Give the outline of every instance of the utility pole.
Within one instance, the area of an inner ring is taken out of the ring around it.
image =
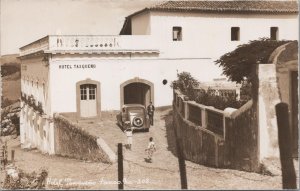
[[[283,189],[297,189],[296,176],[293,161],[292,154],[292,150],[291,133],[289,121],[288,104],[284,103],[280,103],[275,106],[276,110],[277,121],[278,127],[278,137],[279,145],[280,157],[282,173],[282,181]]]
[[[118,188],[119,190],[123,190],[124,188],[124,184],[123,180],[124,176],[123,169],[123,148],[122,143],[118,143]]]

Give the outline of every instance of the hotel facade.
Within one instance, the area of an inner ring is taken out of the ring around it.
[[[151,100],[156,107],[172,105],[173,91],[170,87],[170,83],[177,78],[177,73],[185,71],[200,81],[211,81],[216,78],[222,78],[222,69],[215,65],[214,61],[224,54],[233,50],[242,44],[265,37],[275,40],[298,40],[298,6],[296,1],[183,1],[168,1],[144,9],[126,17],[124,24],[119,35],[108,36],[70,35],[50,35],[24,46],[20,48],[22,105],[21,118],[21,144],[25,147],[29,146],[36,147],[42,151],[51,154],[55,154],[53,118],[54,113],[75,112],[79,118],[101,117],[101,111],[120,110],[123,104],[138,103],[147,106]]]

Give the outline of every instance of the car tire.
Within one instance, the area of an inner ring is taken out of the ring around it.
[[[149,128],[147,128],[146,127],[145,132],[149,132]]]
[[[133,120],[133,125],[137,127],[142,127],[144,123],[143,119],[139,117],[135,117]]]

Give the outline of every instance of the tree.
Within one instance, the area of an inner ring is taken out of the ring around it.
[[[290,41],[283,40],[281,41],[276,41],[265,38],[260,38],[262,39],[250,41],[249,43],[238,46],[234,51],[225,54],[218,59],[215,63],[224,68],[223,69],[223,74],[227,76],[230,80],[239,83],[244,82],[242,81],[246,80],[250,83],[255,75],[252,70],[252,66],[258,62],[263,63],[268,63],[268,60],[273,51],[278,47]]]
[[[195,99],[195,93],[194,88],[198,87],[199,85],[199,81],[192,77],[190,73],[188,72],[182,72],[177,74],[178,79],[174,81],[172,81],[171,86],[171,88],[175,89],[179,89],[181,92],[182,93],[186,95],[191,99]]]

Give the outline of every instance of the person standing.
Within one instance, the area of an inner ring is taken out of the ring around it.
[[[153,104],[152,103],[151,101],[149,106],[148,104],[147,110],[150,121],[150,125],[153,126],[153,120],[155,108]]]
[[[124,133],[125,131],[127,138],[127,147],[130,151],[132,147],[132,139],[133,131],[131,127],[130,127],[126,129],[125,129]]]
[[[147,149],[144,150],[146,151],[148,156],[147,157],[147,161],[151,163],[152,163],[152,156],[155,151],[156,151],[156,147],[152,137],[149,138],[149,143]]]

